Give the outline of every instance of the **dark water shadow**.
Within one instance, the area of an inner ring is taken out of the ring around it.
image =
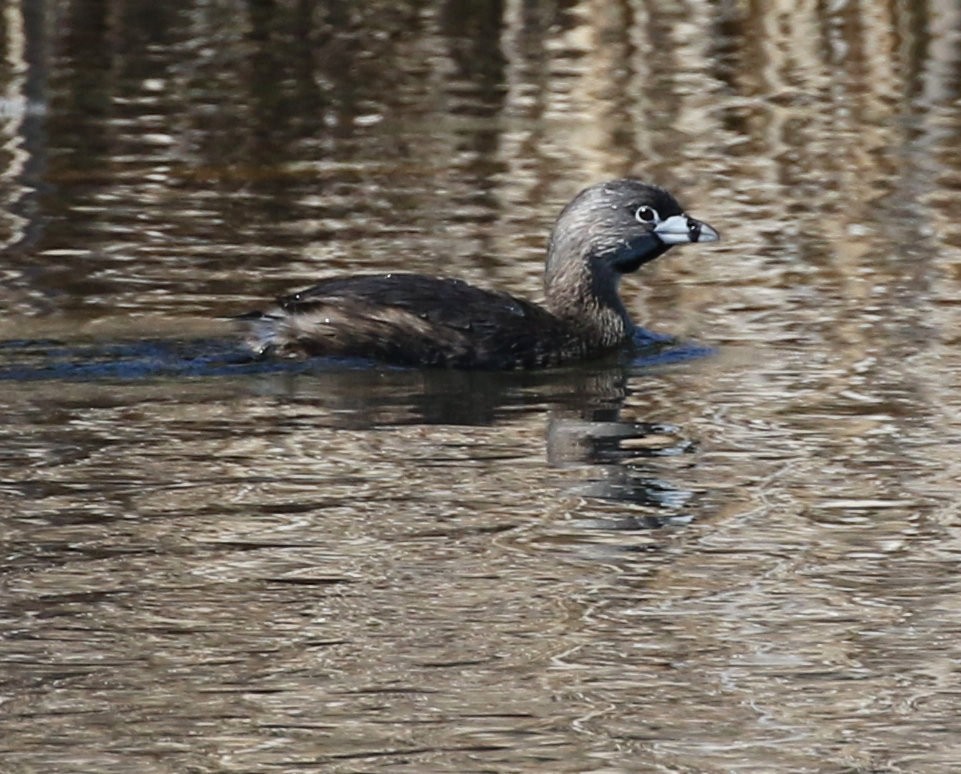
[[[141,380],[156,377],[187,376],[209,377],[280,370],[303,371],[310,369],[308,363],[271,363],[254,361],[238,346],[225,339],[145,339],[88,343],[74,343],[49,339],[0,341],[0,381],[68,380],[73,381],[117,380]]]
[[[0,381],[72,380],[135,380],[172,376],[210,377],[268,373],[293,374],[368,369],[414,371],[419,369],[393,368],[362,358],[314,358],[305,360],[255,359],[235,340],[222,337],[202,338],[140,338],[129,340],[77,343],[56,339],[20,339],[0,341]],[[633,351],[617,357],[615,362],[633,368],[655,367],[695,359],[711,354],[712,350],[696,344],[685,343],[638,328]],[[474,372],[447,372],[452,380],[470,382]],[[509,378],[513,381],[524,377],[513,373]]]

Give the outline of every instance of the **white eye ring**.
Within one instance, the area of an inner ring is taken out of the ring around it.
[[[657,211],[653,208],[647,205],[642,205],[635,211],[635,218],[638,222],[645,223],[659,223],[661,219]]]

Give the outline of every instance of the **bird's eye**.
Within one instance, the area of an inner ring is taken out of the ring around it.
[[[656,210],[647,205],[642,205],[636,209],[635,216],[636,220],[643,223],[648,223],[660,221],[660,218]]]

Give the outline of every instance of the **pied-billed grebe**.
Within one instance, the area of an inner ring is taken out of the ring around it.
[[[688,216],[671,194],[661,188],[632,179],[617,179],[584,189],[561,212],[550,236],[544,280],[546,303],[543,307],[501,292],[482,289],[459,280],[400,273],[332,278],[279,300],[274,308],[241,317],[248,327],[247,343],[257,355],[360,357],[400,365],[484,369],[538,368],[600,355],[630,341],[635,329],[617,291],[621,276],[658,257],[676,244],[716,241],[720,236],[712,227]]]

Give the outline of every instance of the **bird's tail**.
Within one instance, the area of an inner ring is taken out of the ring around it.
[[[255,311],[230,318],[239,327],[245,343],[255,357],[261,357],[270,353],[277,343],[277,327],[283,316]]]

